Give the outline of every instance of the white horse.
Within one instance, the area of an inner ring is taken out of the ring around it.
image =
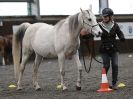
[[[91,10],[82,10],[81,8],[81,12],[74,15],[68,16],[67,18],[60,21],[56,24],[55,25],[51,25],[44,23],[36,23],[32,24],[26,23],[22,23],[19,28],[17,32],[13,34],[13,56],[14,60],[15,74],[17,75],[18,72],[18,78],[17,89],[22,89],[21,82],[23,73],[27,62],[30,56],[34,51],[35,53],[35,59],[33,67],[34,71],[33,76],[33,84],[36,90],[40,89],[40,87],[37,80],[37,74],[39,66],[44,56],[45,57],[58,57],[58,61],[60,70],[61,78],[61,85],[63,90],[67,89],[64,82],[65,71],[64,62],[67,56],[73,56],[74,59],[77,65],[78,71],[78,75],[76,87],[80,90],[81,88],[81,79],[82,67],[81,63],[79,59],[78,53],[77,49],[78,50],[80,44],[79,35],[82,28],[86,29],[87,31],[92,33],[95,35],[100,35],[98,34],[103,32],[101,30],[97,23],[95,15],[93,14]],[[21,51],[21,46],[22,48],[22,60],[20,65]],[[21,45],[22,43],[22,47]]]

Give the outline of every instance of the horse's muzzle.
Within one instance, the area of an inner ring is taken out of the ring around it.
[[[95,36],[97,37],[101,37],[102,33],[102,31],[101,33],[99,30],[98,35]]]

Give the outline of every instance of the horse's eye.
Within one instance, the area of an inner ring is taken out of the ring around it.
[[[91,17],[90,19],[89,17],[88,21],[92,21]]]

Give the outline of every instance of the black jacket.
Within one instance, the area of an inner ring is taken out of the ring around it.
[[[118,51],[117,42],[116,37],[117,35],[120,40],[121,41],[125,41],[125,38],[123,33],[120,29],[117,23],[114,23],[113,27],[111,29],[109,33],[100,23],[99,25],[103,32],[102,36],[101,37],[101,41],[100,52],[103,53],[110,53]]]

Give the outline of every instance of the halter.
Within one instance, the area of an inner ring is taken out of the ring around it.
[[[103,64],[103,63],[99,61],[95,58],[96,57],[92,55],[95,55],[95,48],[94,41],[93,39],[92,50],[92,51],[90,55],[91,57],[90,64],[88,65],[90,65],[88,69],[87,68],[85,60],[84,55],[82,55],[83,57],[83,61],[85,70],[88,74],[90,72],[91,68],[92,64],[91,66],[92,62],[93,59],[99,63]],[[94,27],[100,25],[98,23],[94,25],[88,24],[90,23],[85,22],[84,18],[83,21],[83,27],[85,24],[91,27],[91,34],[95,35],[92,33],[92,30]],[[90,52],[90,49],[88,45],[87,44],[87,48]],[[83,52],[83,48],[81,48],[82,53]],[[90,14],[88,10],[87,9],[88,14]],[[88,29],[87,30],[88,32]],[[81,39],[81,41],[82,41],[82,40]]]
[[[91,25],[87,23],[83,20],[83,27],[85,23],[86,24],[91,27],[93,28],[94,27],[100,24],[92,25]]]
[[[91,27],[91,35],[92,33],[92,29],[96,26],[100,24],[90,25],[89,23],[85,22],[84,18],[83,21],[83,27],[84,25],[85,24]],[[87,10],[86,10],[88,13],[90,15],[89,11]],[[88,31],[88,30],[87,29],[87,31]]]
[[[84,25],[85,24],[91,27],[91,33],[92,35],[92,30],[94,27],[99,25],[100,24],[91,25],[88,23],[86,23],[83,19],[83,27]],[[88,30],[87,29],[87,31],[88,31]]]

